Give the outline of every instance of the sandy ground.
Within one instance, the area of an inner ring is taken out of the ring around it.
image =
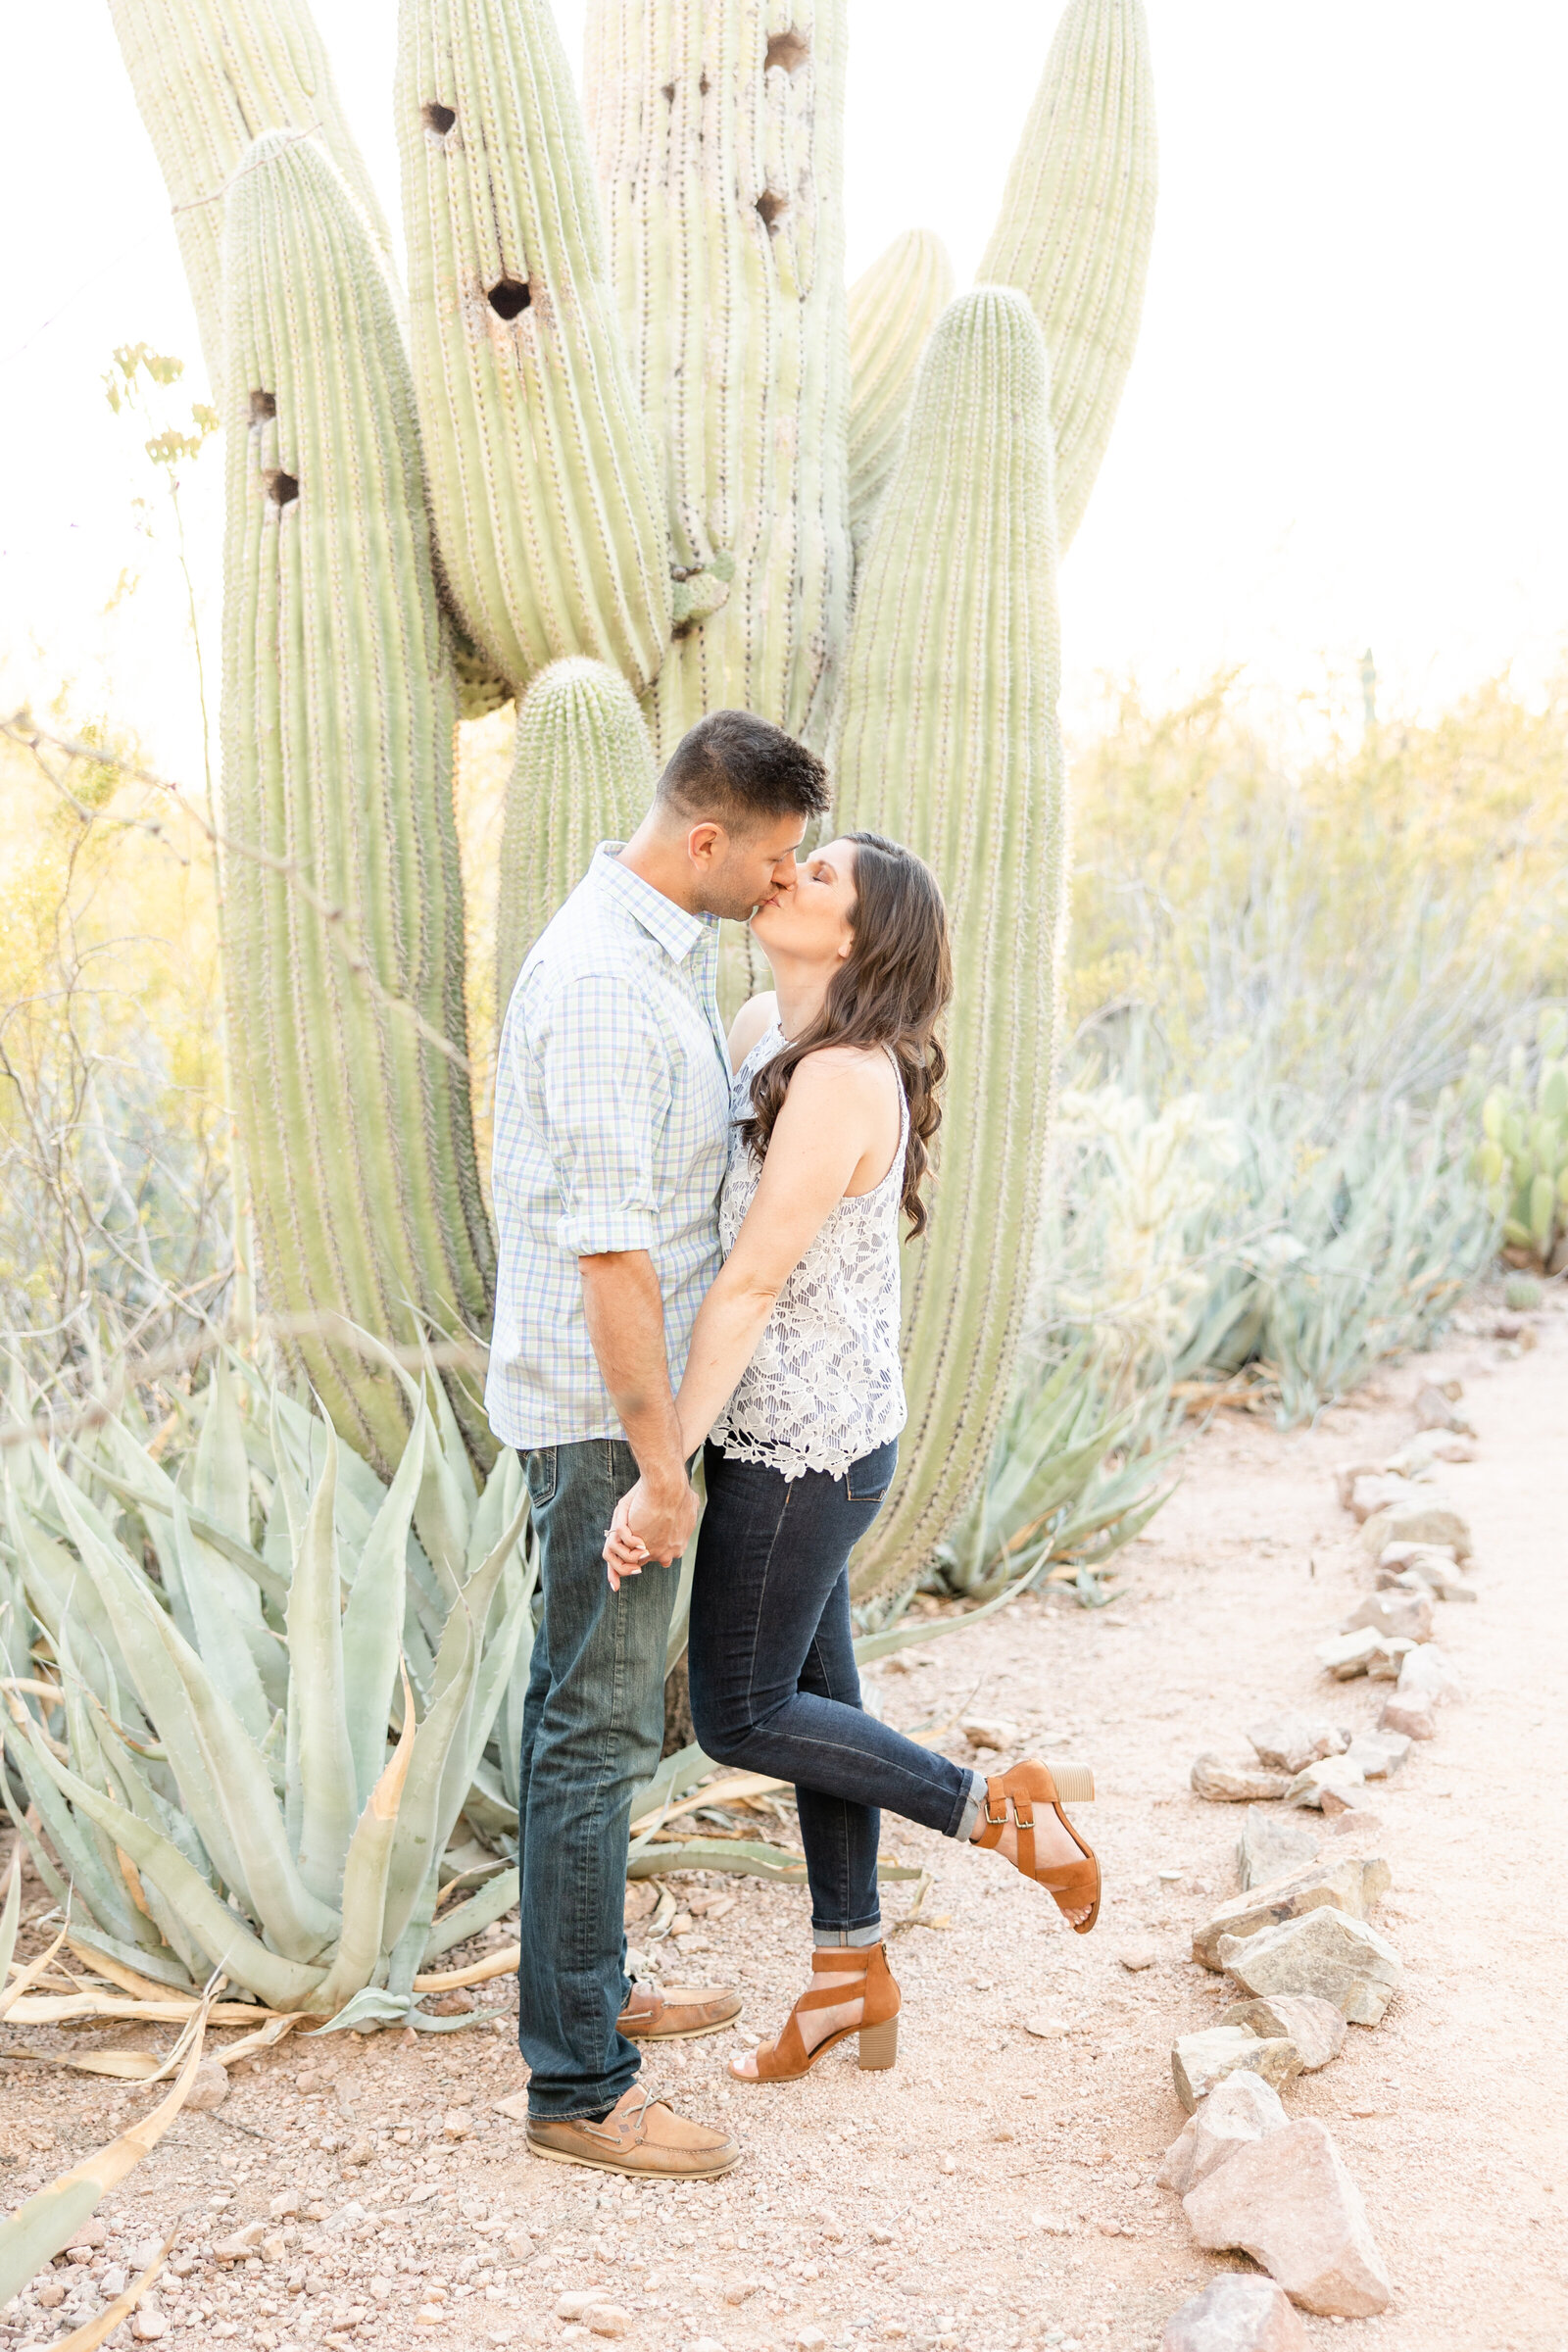
[[[464,2344],[584,2342],[554,2311],[564,2292],[602,2286],[622,2309],[629,2351],[779,2352],[814,2340],[1152,2352],[1165,2316],[1214,2273],[1153,2171],[1182,2122],[1168,2064],[1173,2034],[1215,2019],[1229,1991],[1190,1958],[1191,1930],[1232,1890],[1241,1809],[1199,1802],[1186,1784],[1200,1748],[1245,1754],[1244,1727],[1287,1705],[1309,1703],[1355,1727],[1372,1722],[1388,1686],[1328,1683],[1311,1655],[1369,1582],[1330,1477],[1336,1461],[1383,1458],[1410,1433],[1409,1397],[1424,1378],[1462,1378],[1481,1458],[1439,1474],[1475,1528],[1480,1605],[1440,1608],[1439,1639],[1463,1673],[1469,1696],[1371,1801],[1379,1824],[1339,1846],[1386,1854],[1395,1878],[1377,1923],[1401,1951],[1407,1984],[1377,2031],[1353,2028],[1338,2062],[1286,2087],[1287,2108],[1328,2122],[1363,2193],[1396,2289],[1391,2312],[1370,2323],[1306,2321],[1314,2345],[1357,2328],[1384,2352],[1562,2352],[1568,2345],[1568,2207],[1563,1934],[1568,1311],[1545,1311],[1537,1349],[1519,1356],[1477,1335],[1393,1371],[1308,1433],[1224,1416],[1189,1452],[1182,1490],[1126,1558],[1123,1594],[1102,1614],[1034,1599],[875,1671],[878,1704],[910,1727],[987,1711],[1017,1722],[1026,1746],[1094,1761],[1102,1798],[1081,1816],[1106,1870],[1105,1911],[1089,1939],[1059,1929],[1051,1902],[997,1860],[889,1822],[884,1845],[934,1870],[924,1925],[894,1932],[889,1949],[905,1997],[898,2069],[864,2076],[839,2051],[799,2085],[728,2086],[729,2034],[654,2055],[649,2072],[691,2111],[736,2125],[746,2160],[727,2180],[673,2191],[534,2162],[493,2100],[524,2082],[508,2019],[449,2036],[301,2042],[238,2080],[220,2110],[186,2119],[102,2210],[108,2243],[50,2311],[29,2291],[0,2324],[0,2344],[44,2345],[98,2307],[102,2269],[183,2216],[176,2269],[157,2297],[172,2344],[399,2345],[430,2332]],[[7,2207],[144,2109],[152,2094],[73,2076],[14,2053],[62,2047],[63,2034],[0,2029],[0,2195]],[[688,1878],[681,1897],[738,1896],[662,1960],[668,1977],[739,1983],[753,2034],[776,2031],[808,1966],[805,1893]],[[211,2241],[294,2191],[272,2258],[220,2271]],[[1118,1955],[1152,1938],[1155,1964],[1133,1975]],[[82,2039],[157,2045],[145,2027]],[[345,2169],[346,2145],[369,2138],[372,2161]],[[1049,2039],[1025,2029],[1051,2017],[1071,2030]]]

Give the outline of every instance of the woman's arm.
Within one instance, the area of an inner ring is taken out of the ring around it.
[[[781,1288],[852,1183],[858,1165],[877,1139],[879,1103],[878,1070],[862,1053],[828,1050],[810,1054],[796,1069],[775,1124],[758,1188],[732,1250],[709,1292],[696,1319],[676,1406],[687,1457],[702,1444],[754,1353]]]
[[[732,1074],[738,1072],[747,1055],[764,1033],[776,1015],[776,996],[770,992],[753,997],[738,1011],[730,1029],[727,1042]]]

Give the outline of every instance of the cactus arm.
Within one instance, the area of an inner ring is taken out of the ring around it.
[[[983,1469],[1006,1395],[1037,1224],[1064,930],[1064,787],[1056,711],[1059,672],[1049,373],[1044,338],[1026,300],[1011,290],[983,287],[953,302],[937,324],[920,367],[902,451],[872,529],[846,663],[836,748],[839,825],[881,829],[919,851],[933,864],[947,899],[957,983],[944,1041],[950,1059],[929,1233],[906,1254],[905,1351],[909,1412],[896,1486],[853,1574],[858,1598],[901,1588],[921,1570]]]
[[[850,520],[857,562],[861,559],[875,510],[896,459],[921,352],[935,321],[955,291],[952,263],[942,240],[927,230],[906,230],[850,287],[848,299],[851,397],[848,436]]]
[[[225,275],[229,354],[223,704],[226,957],[236,1107],[253,1181],[262,1265],[271,1311],[305,1318],[339,1315],[384,1341],[412,1343],[423,1323],[485,1325],[494,1256],[480,1197],[466,1076],[462,895],[452,796],[455,705],[449,634],[437,598],[412,387],[389,288],[352,196],[315,142],[272,133],[256,142],[228,196]],[[336,1423],[383,1465],[399,1456],[409,1418],[398,1384],[331,1336],[331,1325],[294,1345]],[[318,908],[290,884],[295,872],[343,914],[342,929],[377,986],[365,985]],[[477,1406],[467,1407],[470,1442],[485,1442]]]
[[[1052,368],[1059,546],[1064,554],[1079,525],[1108,440],[1139,329],[1155,210],[1157,160],[1148,24],[1143,0],[1071,0],[1057,26],[1040,87],[1011,166],[997,225],[978,271],[978,282],[1015,285],[1028,295],[1045,331]]]
[[[842,270],[842,135],[847,0],[815,0],[788,15],[760,0],[592,0],[588,17],[586,84],[589,120],[634,378],[664,458],[676,585],[676,639],[647,705],[661,758],[706,709],[747,707],[796,732],[821,733],[847,624],[851,575],[847,475],[848,348]]]
[[[597,197],[577,98],[547,0],[403,0],[395,95],[409,253],[415,379],[445,580],[466,628],[517,687],[555,658],[583,653],[622,668],[641,692],[656,677],[670,631],[670,586],[662,497],[655,452],[620,339]]]
[[[514,760],[505,799],[497,919],[496,1009],[503,1017],[523,957],[585,870],[599,841],[628,838],[648,807],[656,778],[651,743],[633,693],[624,679],[599,662],[578,659],[557,662],[539,674],[519,707]]]
[[[140,113],[166,181],[214,395],[221,399],[224,329],[220,286],[224,188],[254,139],[266,129],[291,127],[312,132],[331,156],[365,217],[372,240],[389,273],[394,268],[390,231],[341,108],[327,57],[304,0],[112,0],[112,18]]]

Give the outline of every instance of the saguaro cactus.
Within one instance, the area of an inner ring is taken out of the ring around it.
[[[525,954],[582,875],[598,842],[628,837],[647,808],[656,779],[652,749],[634,695],[624,679],[599,662],[574,658],[553,664],[539,675],[518,709],[514,756],[505,805],[497,928],[496,1013],[501,1020]]]
[[[896,1489],[857,1565],[860,1596],[906,1584],[927,1558],[982,1468],[1006,1396],[1006,1380],[1028,1282],[1042,1173],[1065,920],[1063,770],[1056,712],[1059,667],[1049,364],[1041,328],[1022,295],[981,286],[945,310],[923,357],[901,456],[878,512],[858,595],[835,740],[838,823],[878,828],[917,848],[945,880],[957,984],[946,1033],[950,1065],[931,1227],[906,1270],[905,1328],[909,1415]]]
[[[848,438],[851,528],[858,563],[862,555],[876,507],[896,460],[920,356],[934,323],[953,293],[953,268],[945,245],[929,231],[911,230],[899,237],[850,288],[848,301],[852,395]]]
[[[1059,542],[1063,554],[1077,531],[1105,449],[1134,349],[1141,318],[1156,190],[1154,113],[1145,0],[1071,0],[1057,26],[1040,87],[1009,173],[999,220],[979,269],[980,280],[1015,285],[1029,295],[1044,329],[1051,360]]]
[[[214,395],[220,396],[223,355],[221,262],[224,189],[253,140],[269,128],[295,127],[313,134],[330,155],[357,201],[384,262],[391,266],[392,242],[376,194],[341,110],[324,47],[302,0],[110,0],[111,13],[137,103],[167,183]]]
[[[852,588],[845,434],[848,401],[841,180],[847,0],[816,0],[790,16],[771,0],[591,0],[588,28],[588,115],[606,206],[622,317],[639,391],[665,455],[674,563],[686,596],[649,711],[662,756],[706,709],[745,706],[796,732],[824,733]]]
[[[952,905],[960,982],[949,1035],[953,1072],[932,1229],[910,1263],[906,1469],[860,1582],[881,1589],[919,1568],[974,1479],[1004,1399],[1038,1198],[1062,933],[1062,781],[1056,731],[1055,566],[1102,455],[1137,327],[1153,206],[1153,142],[1143,0],[1068,0],[977,289],[930,321],[947,290],[941,249],[924,233],[901,240],[856,288],[853,414],[840,178],[847,0],[590,0],[586,133],[544,0],[405,0],[398,92],[424,474],[410,373],[365,211],[310,138],[262,140],[228,196],[230,504],[225,660],[225,827],[273,863],[229,859],[229,980],[268,1301],[275,1312],[341,1312],[388,1337],[487,1319],[492,1248],[478,1200],[465,1078],[461,913],[450,797],[455,658],[425,518],[431,495],[445,592],[481,652],[524,689],[503,853],[499,993],[599,833],[628,825],[650,773],[634,694],[660,756],[705,709],[741,704],[820,742],[837,716],[840,822],[877,822],[929,855]],[[223,59],[288,40],[296,81],[266,103],[308,122],[355,177],[303,0],[113,0],[175,203],[213,192],[213,116],[237,156],[252,97],[224,115]],[[401,1395],[320,1340],[307,1362],[340,1430],[390,1462],[404,1427]],[[199,304],[211,258],[186,240]],[[200,57],[197,94],[180,101],[186,55]]]
[[[319,146],[297,133],[270,132],[256,142],[230,189],[224,266],[228,364],[223,728],[227,990],[236,1100],[273,1310],[301,1316],[331,1308],[372,1332],[413,1343],[426,1322],[449,1330],[486,1317],[494,1260],[478,1186],[466,1070],[462,894],[451,791],[457,711],[448,628],[436,595],[413,392],[391,295],[359,208]],[[299,1351],[333,1417],[381,1462],[400,1452],[407,1420],[397,1393],[323,1336],[301,1339]]]
[[[641,692],[657,675],[671,626],[667,548],[655,452],[622,350],[585,136],[548,0],[403,0],[395,98],[403,172],[416,388],[445,578],[466,629],[518,688],[551,660],[580,653],[616,664]]]

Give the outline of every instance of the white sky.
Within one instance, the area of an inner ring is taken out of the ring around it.
[[[1108,458],[1062,584],[1069,716],[1090,708],[1100,680],[1135,674],[1156,700],[1238,663],[1277,711],[1349,696],[1363,646],[1374,648],[1384,709],[1428,710],[1510,661],[1528,684],[1546,674],[1568,630],[1568,433],[1564,429],[1568,147],[1560,123],[1568,72],[1568,10],[1532,0],[1152,0],[1163,185],[1143,338]],[[0,166],[6,294],[0,320],[0,430],[8,453],[0,516],[0,704],[44,703],[65,683],[77,715],[108,709],[139,728],[152,756],[192,779],[200,761],[181,595],[168,541],[138,537],[131,501],[152,485],[136,433],[104,405],[99,379],[115,344],[141,339],[186,358],[189,394],[206,388],[163,189],[125,83],[104,0],[8,8],[0,60],[9,104]],[[1049,38],[1051,11],[1027,0],[853,0],[847,216],[852,274],[904,226],[924,222],[947,236],[963,281],[979,257]],[[398,211],[389,101],[394,0],[316,0],[347,105],[394,220]],[[189,485],[191,549],[210,642],[217,616],[220,455],[214,446]],[[581,0],[557,0],[568,50],[580,47]],[[143,573],[137,593],[103,611],[124,567]]]

